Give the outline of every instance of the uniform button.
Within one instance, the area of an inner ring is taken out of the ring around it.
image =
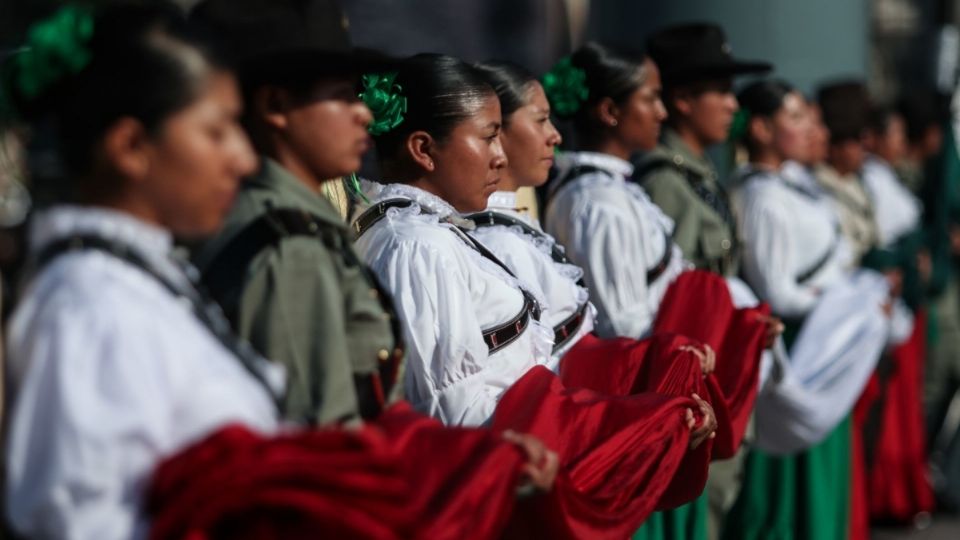
[[[679,166],[683,165],[684,161],[683,157],[681,155],[677,154],[673,156],[673,162],[678,166]]]
[[[370,289],[369,293],[371,297],[371,298],[376,299],[379,297],[379,293],[377,289]]]
[[[729,239],[724,238],[721,242],[721,248],[725,250],[729,250],[731,246],[731,243]]]
[[[385,349],[381,349],[378,353],[378,359],[382,362],[383,362],[389,359],[390,355],[390,353]]]

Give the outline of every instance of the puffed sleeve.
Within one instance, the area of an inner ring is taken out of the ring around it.
[[[386,288],[392,292],[398,313],[403,321],[408,349],[405,389],[407,397],[416,407],[450,425],[481,425],[490,418],[502,393],[516,380],[517,375],[498,362],[488,362],[488,352],[461,262],[429,243],[407,238],[401,239],[391,238],[375,259],[368,262]]]
[[[569,216],[565,227],[563,243],[571,260],[584,270],[584,278],[590,292],[591,299],[598,309],[600,325],[599,329],[607,338],[616,336],[639,338],[649,330],[655,314],[647,301],[648,291],[646,269],[653,265],[645,259],[644,248],[647,237],[639,220],[631,219],[618,209],[608,205],[590,204]]]
[[[774,313],[786,317],[803,317],[815,306],[818,296],[814,289],[798,283],[795,274],[796,264],[794,260],[797,250],[802,249],[790,232],[790,226],[785,217],[790,214],[779,203],[768,198],[751,198],[745,202],[742,219],[746,248],[743,256],[744,270],[747,279],[757,292],[759,297],[769,303]]]
[[[553,297],[549,293],[551,286],[556,286],[556,272],[547,266],[553,263],[549,259],[545,259],[534,252],[537,248],[518,234],[509,231],[506,227],[498,225],[479,229],[472,234],[479,240],[499,258],[515,275],[517,279],[527,287],[536,298],[546,299]],[[540,320],[547,320],[546,316]]]
[[[139,495],[159,455],[170,438],[169,411],[167,407],[174,392],[167,373],[158,368],[168,352],[158,340],[140,340],[136,338],[151,335],[150,322],[120,314],[113,316],[78,305],[58,305],[36,324],[20,349],[11,349],[11,357],[26,366],[12,414],[6,457],[7,473],[6,498],[7,515],[17,531],[29,537],[111,540],[135,537],[144,524],[138,523]]]

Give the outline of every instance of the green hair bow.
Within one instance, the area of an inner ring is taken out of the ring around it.
[[[728,140],[732,142],[737,142],[743,139],[746,135],[750,123],[751,115],[747,109],[741,108],[735,113],[730,126],[728,136]]]
[[[553,110],[561,117],[568,117],[576,113],[589,96],[589,91],[586,85],[586,73],[580,68],[573,65],[569,55],[557,62],[550,71],[543,75],[542,82],[544,90]]]
[[[372,112],[374,118],[367,130],[373,135],[379,135],[390,131],[402,123],[404,119],[404,115],[407,111],[407,99],[402,94],[402,87],[394,82],[397,76],[396,72],[382,74],[366,74],[362,76],[363,91],[358,95]]]
[[[49,17],[38,22],[30,28],[24,50],[12,59],[15,76],[13,82],[20,94],[26,98],[36,98],[64,77],[78,73],[88,65],[92,57],[87,45],[93,34],[94,18],[92,11],[84,7],[76,5],[66,5]]]

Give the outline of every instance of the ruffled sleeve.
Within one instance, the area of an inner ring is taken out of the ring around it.
[[[742,220],[746,246],[743,258],[745,275],[760,297],[769,303],[774,313],[786,317],[803,317],[816,305],[818,297],[816,290],[798,283],[795,275],[797,264],[795,260],[797,250],[805,248],[797,244],[787,219],[790,214],[781,203],[769,197],[752,196],[746,194]]]
[[[487,361],[488,351],[470,294],[468,279],[457,260],[428,243],[406,238],[390,238],[391,245],[380,251],[381,256],[370,262],[371,267],[385,285],[393,294],[399,315],[405,322],[404,329],[408,347],[408,362],[405,381],[407,396],[416,407],[448,424],[476,425],[486,422],[491,415],[500,396],[518,376]]]
[[[586,283],[599,313],[599,329],[604,337],[620,336],[637,338],[642,336],[650,329],[655,313],[650,307],[645,269],[653,265],[645,256],[644,245],[647,239],[638,220],[630,218],[612,206],[591,204],[569,217],[567,228],[568,240],[563,242],[567,247],[570,258],[584,269]]]

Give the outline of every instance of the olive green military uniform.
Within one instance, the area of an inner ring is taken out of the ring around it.
[[[840,220],[841,232],[848,241],[853,250],[855,258],[856,265],[866,253],[877,246],[879,238],[879,233],[875,218],[872,201],[861,179],[855,174],[841,175],[834,169],[827,165],[820,165],[815,168],[815,176],[819,184],[827,193],[836,204]]]
[[[257,252],[245,268],[235,268],[244,275],[238,287],[219,296],[224,309],[234,322],[237,331],[265,356],[284,365],[289,373],[285,414],[289,419],[322,424],[360,419],[361,411],[378,410],[374,400],[384,402],[396,399],[400,384],[382,385],[377,373],[387,361],[399,367],[402,356],[389,313],[372,278],[353,253],[350,243],[353,235],[331,203],[313,191],[274,161],[265,158],[260,172],[244,184],[220,234],[201,249],[196,260],[203,272],[248,225],[276,209],[292,209],[310,215],[316,224],[317,236],[289,235]],[[371,389],[370,378],[377,379]]]
[[[637,165],[635,178],[660,208],[675,221],[674,241],[681,249],[685,257],[698,268],[708,270],[725,275],[735,275],[738,271],[736,226],[730,212],[730,202],[725,191],[719,183],[717,174],[712,164],[706,156],[696,156],[686,143],[673,130],[667,129],[663,135],[661,144],[654,150],[644,156]]]
[[[920,196],[923,182],[923,167],[922,163],[906,159],[895,165],[895,170],[902,183],[915,195]]]
[[[715,168],[706,156],[696,156],[685,142],[674,131],[666,129],[659,146],[640,160],[635,173],[637,180],[659,207],[675,221],[674,241],[697,268],[711,271],[727,276],[736,274],[738,270],[736,229],[726,192],[719,183]],[[706,490],[709,509],[708,535],[712,538],[718,538],[726,514],[734,504],[740,491],[746,450],[744,445],[732,459],[711,463]]]

